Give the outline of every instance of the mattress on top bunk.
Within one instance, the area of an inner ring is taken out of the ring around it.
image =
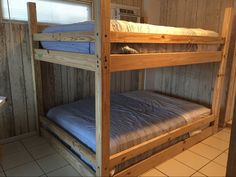
[[[129,92],[121,94],[112,95],[111,100],[110,136],[110,150],[111,154],[114,154],[162,134],[183,126],[194,121],[200,117],[205,116],[210,114],[210,109],[200,105],[186,101],[162,95],[154,92],[146,91],[136,91],[134,92]],[[94,98],[91,98],[56,107],[49,110],[47,117],[69,133],[93,151],[96,152],[95,117],[95,103]],[[156,151],[169,146],[188,137],[188,134],[166,144],[161,147],[157,147]],[[149,156],[154,152],[149,152],[134,160],[136,162],[143,159],[148,156]],[[119,167],[118,171],[130,165],[133,162],[129,162],[124,165]],[[85,157],[82,156],[81,159],[88,163]],[[95,170],[95,167],[90,164],[91,165]]]
[[[220,35],[213,31],[206,30],[197,28],[182,28],[162,26],[146,24],[130,22],[119,20],[111,20],[110,26],[111,31],[120,32],[131,32],[140,33],[163,34],[173,34],[177,35],[200,36],[208,36],[217,37]],[[87,54],[95,54],[95,42],[60,42],[48,41],[44,41],[40,44],[42,44],[43,48],[51,50],[55,50],[73,52],[77,52]],[[95,25],[93,21],[87,21],[89,22],[84,22],[66,25],[61,25],[49,27],[43,30],[43,33],[47,33],[70,32],[86,32],[95,30]],[[132,44],[126,45],[128,44],[119,45],[119,48],[115,47],[112,47],[112,53],[137,53],[142,52],[137,48],[133,48]],[[141,45],[144,49],[151,46],[150,45],[145,47]],[[112,46],[116,46],[114,43]]]

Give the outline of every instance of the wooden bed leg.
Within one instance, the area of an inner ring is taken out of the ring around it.
[[[217,132],[218,130],[219,117],[220,113],[221,104],[223,88],[225,76],[226,67],[227,63],[228,53],[230,40],[231,34],[232,25],[233,13],[233,8],[226,8],[224,17],[222,33],[222,37],[225,38],[225,43],[223,48],[222,61],[221,61],[217,76],[215,85],[214,90],[212,105],[212,111],[215,116],[214,128],[214,132]]]
[[[38,132],[40,135],[40,126],[39,115],[43,116],[44,115],[43,96],[42,91],[42,87],[41,70],[40,61],[36,61],[34,57],[34,49],[39,47],[39,43],[34,41],[33,40],[33,34],[37,33],[38,31],[37,25],[37,21],[36,4],[31,2],[29,2],[27,3],[28,11],[28,21],[29,35],[30,45],[31,57],[33,81],[34,97],[35,105],[35,109],[36,127]]]
[[[97,66],[97,70],[95,74],[95,86],[96,108],[96,166],[97,164],[96,172],[96,176],[109,176],[110,168],[109,169],[110,149],[110,0],[95,0],[96,26],[96,46]]]

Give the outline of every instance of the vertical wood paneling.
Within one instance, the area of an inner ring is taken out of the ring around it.
[[[0,95],[3,95],[7,97],[8,99],[8,101],[6,105],[1,109],[0,110],[0,139],[13,136],[15,131],[14,128],[14,122],[12,106],[11,92],[10,81],[9,75],[8,64],[6,49],[6,43],[5,26],[4,24],[0,24],[0,49],[0,54],[1,52],[0,59]]]
[[[142,3],[142,0],[111,0],[111,3],[121,4],[126,5],[132,6],[141,7]]]
[[[20,26],[18,25],[11,25],[13,33],[9,29],[9,25],[6,25],[7,49],[8,64],[9,70],[11,89],[13,109],[14,120],[15,124],[15,131],[16,135],[19,135],[28,131],[28,124],[27,120],[28,114],[27,116],[26,98],[24,80],[24,69],[22,57],[21,42],[20,30]]]
[[[17,24],[1,23],[0,33],[1,35],[0,46],[1,44],[0,67],[0,80],[1,84],[0,89],[0,95],[7,96],[8,100],[7,104],[2,111],[0,109],[0,139],[8,138],[30,132],[35,131],[36,127],[35,123],[35,119],[34,100],[33,93],[32,72],[30,56],[29,45],[28,32],[27,25]]]

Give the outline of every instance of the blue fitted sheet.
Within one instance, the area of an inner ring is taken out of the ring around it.
[[[78,52],[84,54],[94,54],[95,52],[95,43],[93,42],[68,42],[46,41],[42,41],[41,44],[43,48],[51,50],[65,51],[70,52]],[[90,21],[86,22],[78,23],[66,25],[59,25],[46,28],[43,31],[43,33],[49,33],[68,32],[87,32],[94,31],[95,27],[95,26],[94,22]]]
[[[162,134],[170,131],[185,125],[189,122],[193,121],[197,118],[210,114],[210,110],[203,106],[197,104],[182,100],[161,95],[153,92],[143,91],[135,91],[111,96],[111,101],[110,146],[111,154],[114,154]],[[56,123],[85,145],[95,152],[96,148],[95,121],[95,103],[94,98],[91,98],[53,108],[48,112],[47,117]],[[88,162],[85,157],[80,157],[86,162]],[[90,165],[95,168],[91,163]]]

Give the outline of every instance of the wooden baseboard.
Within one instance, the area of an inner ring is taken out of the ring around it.
[[[5,144],[20,140],[26,138],[33,136],[35,136],[39,134],[35,131],[36,132],[32,132],[16,136],[5,139],[0,140],[0,144]]]

